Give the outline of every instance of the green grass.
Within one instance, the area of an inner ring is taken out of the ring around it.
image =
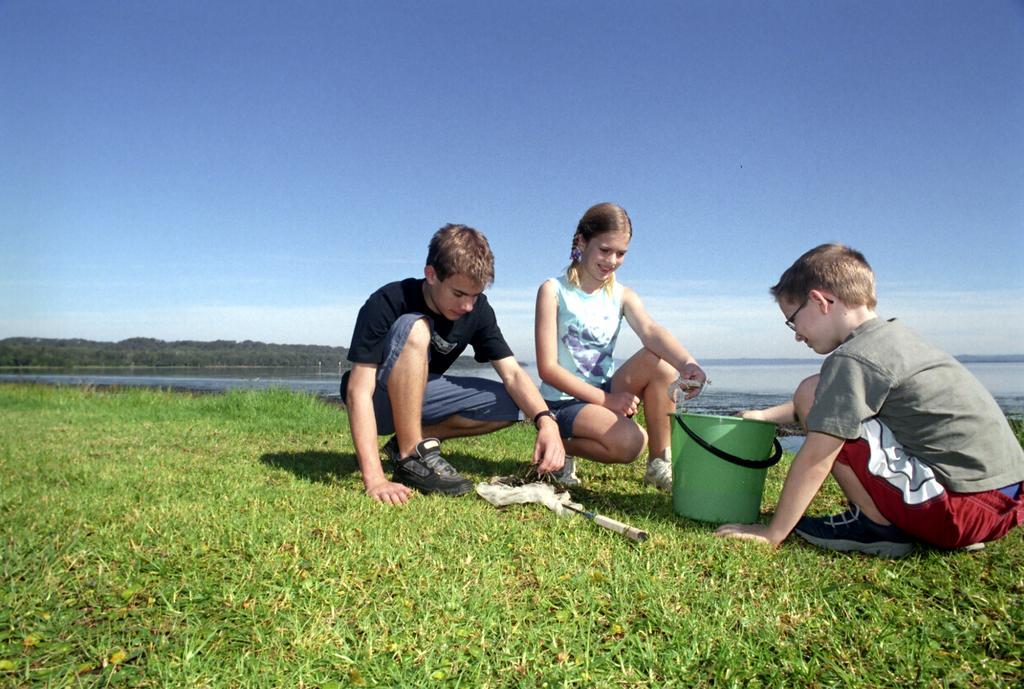
[[[668,497],[640,485],[642,467],[580,466],[589,491],[577,495],[588,507],[650,531],[650,540],[636,545],[579,517],[560,518],[532,504],[499,511],[477,498],[418,497],[399,509],[364,497],[343,411],[306,396],[279,391],[198,396],[143,390],[111,391],[0,385],[0,686],[275,687],[383,687],[1008,686],[1024,674],[1024,529],[976,554],[920,550],[901,562],[828,553],[789,540],[778,551],[712,537],[712,527],[675,517]],[[473,479],[516,472],[531,453],[533,431],[521,424],[492,436],[445,443],[446,455]],[[773,508],[788,459],[770,471],[764,510]],[[839,508],[840,496],[832,483],[811,508],[822,513]]]

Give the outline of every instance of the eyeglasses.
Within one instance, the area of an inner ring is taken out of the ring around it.
[[[789,329],[796,332],[795,319],[797,315],[809,302],[809,297],[786,319],[785,324]],[[826,298],[826,301],[830,304],[835,304],[834,300]]]

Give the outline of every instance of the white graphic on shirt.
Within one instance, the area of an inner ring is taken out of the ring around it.
[[[449,342],[433,331],[431,338],[431,342],[434,349],[443,355],[450,353],[458,344]]]
[[[609,366],[612,362],[612,354],[609,344],[613,343],[615,333],[607,334],[586,327],[578,320],[568,325],[567,331],[562,340],[576,364],[578,370],[588,378],[595,379],[605,379],[610,376]]]
[[[918,505],[945,494],[945,488],[938,482],[932,469],[919,459],[906,453],[889,428],[874,417],[863,424],[861,436],[869,443],[870,455],[868,462],[868,469],[871,474],[880,477],[894,487],[901,491],[904,503],[910,505]]]

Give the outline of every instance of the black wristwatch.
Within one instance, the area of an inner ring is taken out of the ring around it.
[[[545,409],[535,415],[533,419],[533,423],[536,429],[539,430],[539,420],[543,417],[549,417],[557,423],[557,419],[554,413],[550,409]]]

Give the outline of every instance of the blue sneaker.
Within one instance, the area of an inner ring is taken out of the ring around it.
[[[883,526],[868,519],[856,505],[851,505],[851,509],[841,514],[823,518],[802,517],[794,529],[794,533],[805,540],[821,548],[845,552],[856,551],[891,558],[901,558],[909,554],[915,547],[915,542],[912,537],[894,525]]]

